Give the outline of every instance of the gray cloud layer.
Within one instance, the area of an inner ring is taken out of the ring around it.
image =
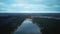
[[[36,11],[34,12],[39,11],[37,12],[44,11],[52,11],[50,12],[55,11],[59,12],[60,10],[60,0],[0,0],[0,12],[5,12],[3,11],[8,12],[23,12],[21,11],[25,12],[23,11],[27,12],[31,12],[31,11],[33,12]]]

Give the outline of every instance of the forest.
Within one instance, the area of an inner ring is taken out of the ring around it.
[[[2,14],[0,12],[0,34],[10,34],[14,32],[17,28],[17,27],[21,25],[21,24],[25,19],[28,15],[29,17],[32,16],[53,16],[58,18],[59,16],[60,18],[59,14],[6,14],[8,13]],[[44,34],[56,34],[60,33],[60,19],[56,19],[50,18],[51,19],[47,18],[42,18],[38,17],[34,17],[32,18],[34,23],[38,23],[36,24],[40,27],[42,27],[44,28],[40,31]]]

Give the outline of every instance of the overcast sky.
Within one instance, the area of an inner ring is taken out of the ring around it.
[[[2,12],[7,13],[60,13],[60,0],[0,0],[0,13],[4,13]]]

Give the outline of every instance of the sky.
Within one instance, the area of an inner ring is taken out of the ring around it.
[[[0,13],[60,13],[60,0],[0,0]]]

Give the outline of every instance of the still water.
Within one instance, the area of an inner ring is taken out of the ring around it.
[[[40,29],[37,25],[32,23],[33,22],[28,19],[24,20],[23,22],[17,29],[14,33],[15,34],[41,34]]]

